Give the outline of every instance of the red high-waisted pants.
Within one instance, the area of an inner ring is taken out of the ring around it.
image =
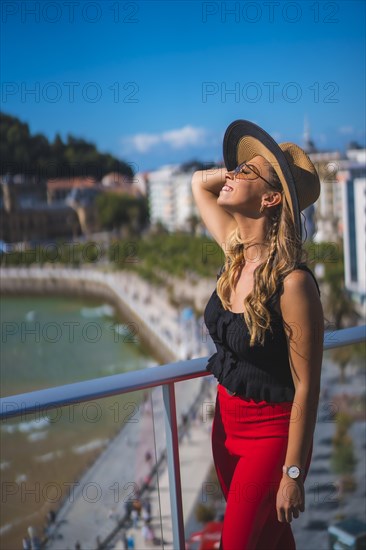
[[[247,400],[235,395],[229,395],[224,387],[218,383],[215,414],[212,426],[212,446],[214,463],[223,494],[226,500],[226,507],[220,549],[225,550],[292,550],[296,548],[291,526],[288,522],[279,522],[277,517],[276,502],[277,493],[282,476],[282,467],[285,462],[292,402],[269,403],[265,401],[256,402],[251,399]],[[310,464],[313,444],[311,445],[305,470],[305,478]]]

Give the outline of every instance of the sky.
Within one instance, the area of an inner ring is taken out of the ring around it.
[[[235,119],[246,119],[260,125],[278,141],[291,141],[303,145],[304,124],[306,119],[313,141],[320,150],[344,149],[351,140],[365,144],[365,1],[296,1],[272,0],[233,2],[229,1],[72,1],[5,1],[1,2],[1,110],[28,123],[31,133],[42,133],[52,140],[58,132],[65,141],[68,134],[93,142],[101,152],[108,152],[130,164],[136,172],[197,159],[206,162],[222,161],[222,140],[226,127]]]

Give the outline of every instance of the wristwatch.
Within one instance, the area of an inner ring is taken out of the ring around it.
[[[302,473],[300,468],[298,466],[294,465],[292,465],[288,467],[285,464],[282,469],[283,473],[288,475],[291,479],[298,479],[301,474]]]

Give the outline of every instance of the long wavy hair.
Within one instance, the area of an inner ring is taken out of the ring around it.
[[[250,336],[250,346],[258,345],[264,345],[266,330],[272,332],[271,323],[271,313],[268,306],[271,298],[278,290],[287,274],[297,268],[300,263],[304,262],[305,251],[302,246],[302,242],[295,229],[289,206],[282,192],[282,200],[279,205],[269,210],[273,211],[268,218],[267,229],[264,242],[268,244],[269,250],[267,260],[258,265],[254,272],[254,282],[252,290],[243,301],[244,317]],[[217,283],[216,291],[225,309],[230,310],[230,292],[234,291],[242,269],[246,262],[246,249],[256,243],[243,240],[240,235],[238,226],[229,236],[225,253],[225,259],[224,270]],[[281,183],[272,167],[271,172],[271,182],[278,190],[282,191]],[[269,192],[271,187],[267,186]]]

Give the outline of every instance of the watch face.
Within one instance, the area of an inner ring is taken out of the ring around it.
[[[288,474],[291,478],[295,479],[300,476],[300,471],[298,467],[296,466],[292,466],[288,468]]]

